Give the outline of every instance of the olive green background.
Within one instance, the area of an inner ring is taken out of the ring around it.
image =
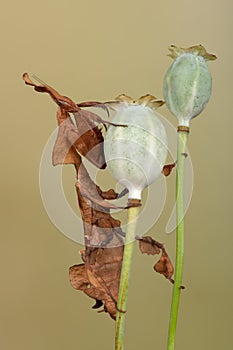
[[[211,52],[218,56],[218,60],[209,64],[213,79],[213,91],[211,100],[202,115],[193,121],[189,144],[195,175],[193,196],[186,218],[186,243],[184,281],[187,290],[183,291],[179,318],[176,350],[213,349],[233,349],[232,328],[233,301],[232,212],[232,132],[233,128],[232,109],[232,67],[233,57],[232,40],[233,4],[231,0],[215,1],[205,0],[187,1],[157,1],[147,0],[138,2],[130,0],[108,1],[28,1],[22,0],[18,2],[4,2],[1,7],[0,21],[1,49],[1,192],[0,317],[0,345],[3,350],[40,350],[114,349],[114,323],[108,315],[91,309],[93,302],[83,294],[72,289],[68,279],[68,267],[80,261],[79,251],[82,247],[62,235],[50,221],[43,207],[40,195],[38,177],[41,154],[49,136],[56,126],[55,115],[56,107],[48,96],[37,94],[23,83],[21,76],[24,71],[36,74],[59,91],[77,101],[98,100],[108,100],[123,92],[136,98],[148,92],[162,98],[162,77],[172,60],[167,57],[167,47],[171,44],[186,47],[201,43]],[[129,296],[126,338],[126,349],[165,349],[171,296],[171,285],[162,277],[153,272],[154,257],[141,256],[135,248]],[[165,228],[171,209],[168,196],[165,211],[150,233],[165,244],[174,259],[175,234],[165,235]],[[176,119],[163,107],[160,111],[176,126]],[[74,180],[71,168],[68,192],[72,198]],[[172,196],[174,193],[174,174],[167,181]]]

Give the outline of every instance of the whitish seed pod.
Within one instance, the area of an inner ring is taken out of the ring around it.
[[[164,79],[163,91],[166,104],[168,108],[177,118],[180,126],[189,126],[190,120],[200,114],[208,102],[211,95],[212,85],[212,80],[210,71],[206,63],[207,60],[215,60],[216,56],[212,54],[208,54],[204,47],[202,45],[198,45],[186,49],[173,46],[169,48],[170,52],[169,56],[173,58],[174,61],[166,73]]]
[[[141,199],[141,194],[142,190],[154,181],[160,175],[166,160],[167,152],[167,139],[164,127],[155,110],[159,106],[165,103],[150,95],[143,96],[136,101],[125,95],[121,95],[116,99],[119,101],[116,114],[113,120],[114,124],[126,125],[126,127],[110,125],[105,136],[104,147],[107,164],[113,176],[118,182],[129,190],[129,199]]]

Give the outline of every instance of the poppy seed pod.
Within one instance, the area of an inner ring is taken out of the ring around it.
[[[167,139],[165,130],[162,123],[156,114],[155,109],[164,102],[150,95],[146,95],[135,101],[124,95],[118,97],[117,111],[113,121],[117,126],[110,125],[105,136],[104,147],[107,164],[113,176],[118,182],[129,190],[129,199],[141,199],[141,194],[142,190],[154,181],[161,174],[167,155]]]
[[[208,102],[211,94],[212,86],[212,80],[210,71],[206,63],[207,60],[215,60],[216,56],[212,54],[208,54],[202,44],[185,49],[174,46],[169,47],[170,52],[172,52],[168,55],[174,59],[174,61],[167,71],[165,75],[163,88],[164,98],[167,106],[171,113],[177,117],[180,125],[188,127],[190,120],[200,114]]]

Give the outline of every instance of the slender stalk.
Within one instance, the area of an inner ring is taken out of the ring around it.
[[[117,305],[118,309],[116,318],[115,341],[115,350],[124,350],[124,334],[126,311],[126,307],[128,294],[129,280],[131,268],[133,251],[134,244],[137,219],[139,212],[140,205],[140,201],[132,199],[133,200],[129,200],[129,206],[131,201],[134,204],[139,204],[137,206],[133,206],[128,208],[128,214],[126,235],[125,239],[124,252],[122,264],[121,275],[118,297],[118,303]]]
[[[184,247],[184,164],[186,156],[186,147],[189,130],[187,127],[178,127],[177,155],[176,186],[176,219],[177,223],[176,230],[176,254],[175,271],[173,291],[171,308],[170,315],[167,350],[174,350],[175,346],[175,341],[177,322],[179,305],[182,282],[183,269]]]

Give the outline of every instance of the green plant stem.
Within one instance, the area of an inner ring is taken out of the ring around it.
[[[140,208],[140,201],[138,201],[139,206],[133,206],[128,208],[128,214],[126,234],[125,240],[123,260],[122,263],[121,276],[118,297],[118,302],[117,307],[118,309],[116,317],[115,342],[115,350],[124,350],[124,331],[126,312],[126,308],[128,292],[130,272],[131,269],[133,250],[135,238],[135,235],[137,220]],[[136,200],[131,200],[135,203]],[[130,199],[129,204],[130,206]]]
[[[176,254],[175,271],[173,291],[169,326],[168,339],[167,350],[174,350],[175,346],[175,340],[177,324],[178,313],[180,297],[182,282],[183,269],[184,247],[184,165],[186,156],[186,147],[188,136],[188,128],[186,131],[178,129],[177,154],[176,183],[176,220],[177,224],[176,229]]]

